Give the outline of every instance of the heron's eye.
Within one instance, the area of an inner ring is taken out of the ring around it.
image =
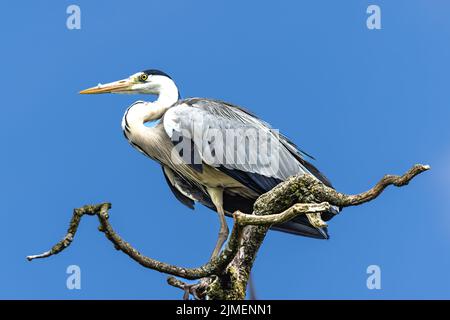
[[[144,73],[145,74],[141,74],[139,77],[139,80],[142,81],[146,81],[148,79],[148,75]]]

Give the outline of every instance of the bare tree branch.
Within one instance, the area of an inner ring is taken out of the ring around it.
[[[431,167],[419,164],[414,166],[402,176],[386,175],[371,189],[360,194],[352,195],[346,195],[326,186],[310,175],[301,175],[292,177],[281,183],[270,191],[260,196],[255,202],[253,214],[247,214],[237,211],[233,216],[235,221],[231,235],[225,247],[218,257],[197,268],[185,268],[169,264],[144,256],[116,233],[109,222],[107,214],[112,204],[106,203],[95,205],[88,205],[74,210],[67,233],[63,239],[55,245],[50,250],[38,255],[27,256],[28,260],[48,257],[56,254],[67,248],[73,240],[83,215],[96,215],[100,223],[99,230],[120,250],[145,267],[168,274],[191,280],[200,279],[197,284],[187,284],[173,277],[168,277],[168,283],[173,286],[184,290],[184,298],[188,298],[191,293],[196,299],[244,299],[249,276],[258,251],[264,240],[265,236],[271,225],[286,222],[301,214],[305,214],[313,226],[319,228],[327,225],[322,218],[333,206],[343,207],[354,206],[373,200],[380,195],[387,186],[392,185],[399,187],[406,185],[415,177]]]
[[[359,205],[372,200],[379,196],[384,190],[387,186],[393,185],[397,187],[401,187],[406,185],[415,177],[421,173],[430,169],[429,165],[416,164],[402,176],[394,175],[386,175],[371,189],[367,191],[360,194],[354,195],[346,195],[342,193],[337,192],[332,189],[327,191],[330,197],[329,199],[330,203],[344,207],[353,206]]]
[[[282,212],[277,214],[263,215],[253,215],[247,214],[237,211],[234,214],[235,221],[242,226],[247,225],[251,225],[270,226],[274,224],[279,224],[288,221],[301,214],[305,214],[311,217],[310,221],[312,225],[318,228],[326,226],[326,223],[322,222],[321,224],[317,219],[316,221],[318,215],[314,214],[328,211],[331,207],[329,203],[323,202],[324,203],[316,204],[312,203],[308,204],[300,203],[293,204],[290,208]],[[316,219],[312,218],[315,217]]]
[[[109,221],[109,215],[108,211],[111,207],[110,202],[96,205],[87,205],[80,208],[74,209],[72,218],[67,233],[64,238],[49,250],[41,254],[26,256],[29,261],[40,258],[45,258],[59,253],[65,249],[70,245],[74,238],[83,215],[97,215],[100,223],[99,231],[104,232],[106,237],[113,243],[116,249],[122,251],[143,266],[157,271],[189,279],[198,279],[212,275],[225,268],[232,259],[238,248],[239,238],[241,229],[239,225],[235,225],[231,233],[230,239],[225,248],[217,258],[210,261],[201,267],[195,268],[185,268],[169,264],[144,256],[127,242],[122,239],[113,229]]]

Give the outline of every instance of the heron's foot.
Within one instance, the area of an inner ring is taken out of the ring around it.
[[[317,213],[307,213],[306,216],[311,224],[313,226],[317,228],[327,227],[327,223],[322,220],[320,211]]]

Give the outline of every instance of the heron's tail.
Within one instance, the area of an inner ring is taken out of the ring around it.
[[[271,226],[271,229],[288,233],[308,237],[320,239],[329,239],[329,236],[327,228],[317,228],[311,225],[308,220],[305,216],[299,216],[289,221],[281,224]]]

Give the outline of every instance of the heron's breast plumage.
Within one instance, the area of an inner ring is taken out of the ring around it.
[[[203,188],[206,186],[211,187],[220,187],[230,189],[230,191],[240,192],[245,194],[250,197],[257,197],[257,195],[236,180],[217,169],[204,163],[201,172],[197,171],[191,166],[186,164],[175,148],[171,139],[167,134],[161,121],[155,127],[147,127],[143,125],[137,129],[127,121],[127,114],[125,114],[122,126],[125,137],[133,147],[143,154],[176,172],[179,175],[183,177],[191,183]]]

